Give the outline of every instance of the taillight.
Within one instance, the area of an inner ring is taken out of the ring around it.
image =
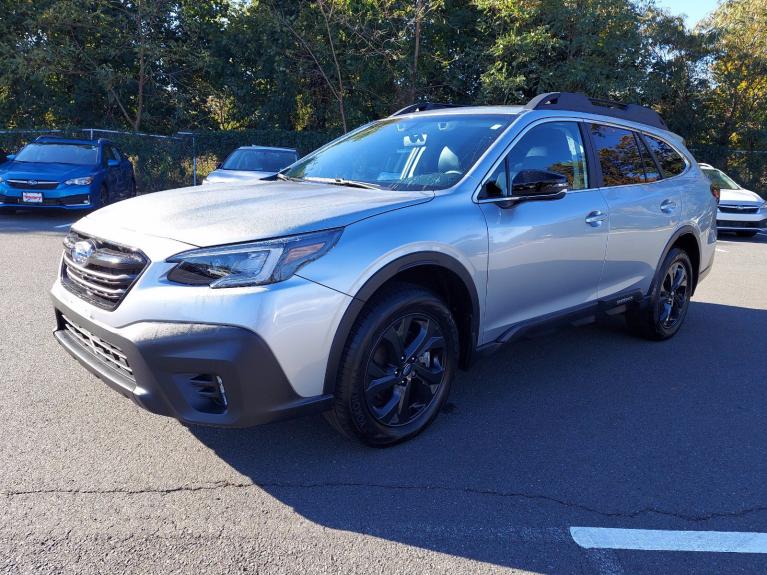
[[[719,204],[721,192],[719,187],[712,183],[711,182],[710,189],[712,195],[716,200]]]

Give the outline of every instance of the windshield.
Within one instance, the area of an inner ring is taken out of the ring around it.
[[[702,168],[703,172],[714,185],[721,189],[741,189],[741,187],[724,173],[716,169],[710,169]]]
[[[514,117],[507,115],[466,115],[389,118],[369,125],[332,143],[327,147],[300,161],[284,173],[288,177],[302,179],[322,178],[334,180],[349,180],[397,190],[445,189],[457,183],[509,124]]]
[[[222,169],[228,170],[258,171],[263,172],[277,172],[293,163],[297,158],[296,152],[280,150],[239,149],[232,152],[222,165]]]
[[[51,163],[59,163],[89,166],[97,165],[98,159],[98,145],[82,144],[67,144],[33,143],[24,147],[16,156],[15,161],[26,162]]]

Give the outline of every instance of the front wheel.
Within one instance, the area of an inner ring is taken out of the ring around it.
[[[109,205],[109,194],[108,190],[106,186],[102,186],[100,189],[99,200],[99,208]]]
[[[370,301],[351,331],[343,354],[337,382],[333,409],[327,415],[331,423],[344,434],[373,446],[387,446],[409,439],[424,430],[435,418],[446,400],[458,363],[459,345],[457,328],[450,311],[441,299],[429,290],[411,284],[397,284],[387,289]]]
[[[643,308],[632,310],[627,314],[627,320],[632,331],[646,338],[654,340],[665,340],[676,334],[685,319],[692,293],[693,281],[692,264],[686,252],[678,248],[673,248],[666,257],[660,267],[659,278],[651,293],[649,305]]]

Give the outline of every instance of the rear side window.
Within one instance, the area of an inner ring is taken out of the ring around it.
[[[642,157],[633,132],[625,129],[609,126],[591,124],[591,131],[592,137],[601,168],[604,187],[644,183],[645,177]]]
[[[686,163],[683,157],[669,145],[663,141],[651,136],[645,136],[647,142],[655,156],[661,168],[663,177],[671,177],[682,173],[686,167]]]

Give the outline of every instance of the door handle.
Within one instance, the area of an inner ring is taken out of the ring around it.
[[[667,199],[661,203],[660,208],[663,213],[670,214],[677,209],[677,204],[675,201]]]
[[[597,210],[598,211],[593,211],[585,218],[585,222],[593,227],[600,227],[607,218],[607,214]]]

